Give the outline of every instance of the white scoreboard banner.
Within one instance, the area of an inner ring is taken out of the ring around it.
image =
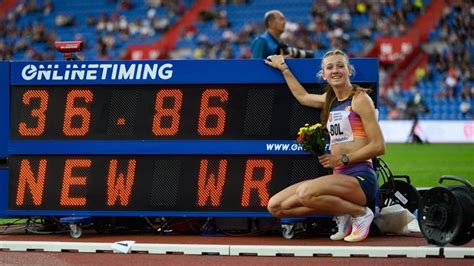
[[[451,121],[449,120],[420,120],[415,129],[415,133],[423,140],[432,143],[474,143],[474,121],[464,120]],[[386,143],[403,143],[407,142],[411,129],[413,125],[413,121],[407,120],[381,120],[380,123]]]

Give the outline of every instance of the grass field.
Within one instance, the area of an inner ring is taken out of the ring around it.
[[[462,177],[466,179],[474,186],[474,144],[387,144],[385,155],[381,157],[389,166],[394,175],[406,175],[410,176],[412,184],[416,187],[427,187],[440,186],[439,179],[442,175],[452,175]],[[458,185],[462,183],[453,181],[443,181],[442,185]]]
[[[8,218],[6,219],[0,219],[0,227],[1,225],[12,224],[22,224],[26,223],[26,219],[12,218]]]

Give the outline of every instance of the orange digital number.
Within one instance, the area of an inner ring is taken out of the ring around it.
[[[170,89],[168,90],[162,90],[158,92],[156,96],[155,107],[155,113],[153,119],[152,132],[157,136],[170,136],[175,135],[178,131],[180,123],[180,114],[182,103],[183,93],[178,89]],[[166,98],[173,98],[174,102],[173,106],[165,109],[164,102]],[[166,117],[170,118],[170,126],[163,126],[163,118],[167,118]]]
[[[41,135],[44,131],[45,127],[46,117],[45,113],[47,109],[49,96],[47,91],[43,90],[27,90],[23,95],[22,103],[26,105],[29,105],[32,99],[39,99],[39,107],[31,110],[31,116],[38,119],[35,127],[29,127],[25,122],[20,122],[19,125],[18,131],[21,136],[37,136]]]
[[[227,90],[223,89],[208,89],[203,92],[201,99],[199,116],[198,129],[198,133],[203,136],[214,136],[221,135],[224,131],[225,124],[226,118],[226,113],[225,109],[221,106],[209,106],[210,98],[218,98],[222,104],[228,101],[228,94]],[[215,125],[208,125],[208,121],[210,117],[215,117],[216,121]]]
[[[93,99],[93,93],[89,90],[73,90],[68,93],[66,102],[65,113],[63,128],[63,133],[68,136],[82,136],[86,135],[89,130],[90,118],[90,111],[85,107],[78,107],[74,104],[81,98],[85,103],[89,105]],[[81,119],[80,125],[77,127],[73,127],[73,118]]]

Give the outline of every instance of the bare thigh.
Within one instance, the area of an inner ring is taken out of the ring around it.
[[[358,181],[354,177],[346,175],[340,174],[336,174],[332,175],[328,175],[319,177],[311,180],[305,181],[299,184],[294,190],[301,197],[310,196],[315,197],[323,195],[331,195],[336,196],[353,203],[360,205],[365,205],[366,201],[366,197]]]
[[[287,187],[271,197],[271,201],[280,203],[289,198],[296,195],[296,190],[303,184],[311,181],[313,180],[306,180],[294,184],[288,187]]]

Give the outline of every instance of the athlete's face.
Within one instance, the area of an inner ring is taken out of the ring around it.
[[[349,76],[351,75],[351,71],[349,68],[348,63],[346,59],[343,55],[336,54],[327,56],[323,60],[323,79],[327,81],[329,85],[334,86],[338,86],[343,85],[349,81]]]

